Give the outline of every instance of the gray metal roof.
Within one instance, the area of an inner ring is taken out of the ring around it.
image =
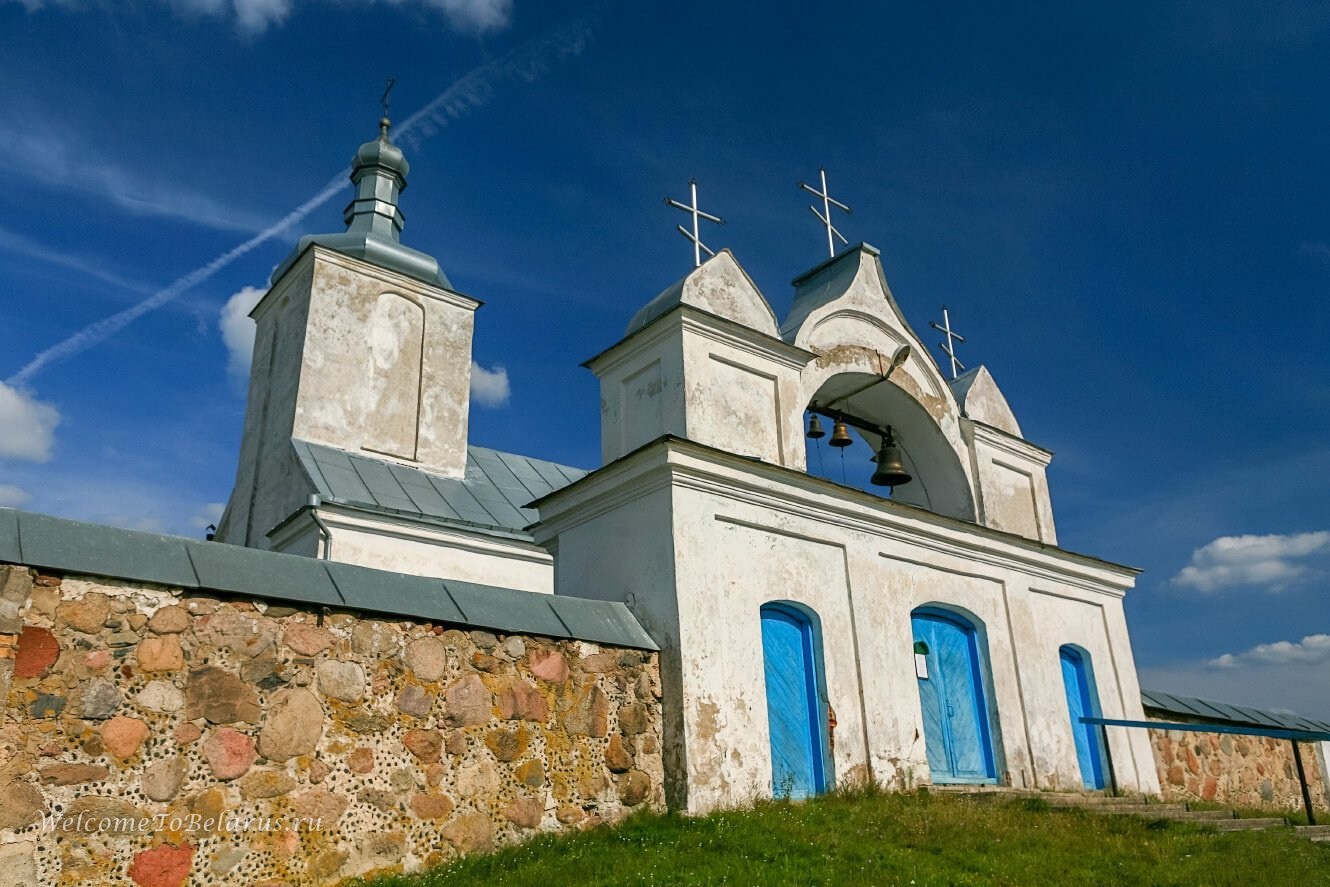
[[[120,529],[0,508],[0,561],[62,572],[146,582],[190,590],[212,591],[313,606],[325,606],[491,630],[581,640],[652,650],[658,648],[623,603],[559,596],[389,572],[311,558]]]
[[[469,447],[465,476],[460,479],[443,477],[400,464],[305,441],[293,440],[295,451],[316,492],[328,503],[360,506],[376,510],[421,517],[529,541],[525,528],[538,521],[538,512],[526,505],[583,477],[588,472],[550,462],[479,447]]]
[[[1330,723],[1314,720],[1291,713],[1276,712],[1176,695],[1154,690],[1142,689],[1141,694],[1144,708],[1206,721],[1241,724],[1287,730],[1303,730],[1321,732],[1330,732]]]

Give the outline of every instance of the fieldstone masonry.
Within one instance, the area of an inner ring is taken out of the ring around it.
[[[171,887],[187,884],[322,885],[369,872],[412,870],[544,832],[616,821],[638,806],[663,808],[660,685],[656,654],[575,641],[501,635],[341,612],[323,614],[259,601],[183,595],[179,590],[93,577],[40,575],[24,567],[0,565],[0,810],[0,886],[84,884]]]
[[[1290,741],[1265,737],[1166,730],[1151,728],[1150,733],[1163,799],[1170,802],[1214,801],[1239,807],[1285,809],[1302,809],[1303,801]],[[1300,749],[1314,809],[1330,809],[1327,787],[1314,744],[1304,743]]]

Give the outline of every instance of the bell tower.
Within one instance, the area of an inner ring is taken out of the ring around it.
[[[462,478],[466,469],[473,318],[479,302],[455,291],[434,258],[400,243],[404,217],[397,200],[407,184],[409,163],[390,137],[390,120],[381,119],[378,137],[360,146],[353,158],[350,177],[356,193],[344,212],[345,232],[305,236],[273,273],[269,290],[251,313],[257,329],[237,481],[218,533],[219,540],[266,549],[268,532],[304,504],[304,488],[297,484],[293,439],[399,462],[444,477]]]

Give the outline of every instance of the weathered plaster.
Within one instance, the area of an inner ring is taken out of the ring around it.
[[[666,723],[666,748],[682,754],[687,766],[685,809],[698,813],[771,793],[759,609],[766,601],[791,600],[812,609],[821,621],[828,700],[837,717],[834,770],[842,779],[870,773],[882,785],[905,789],[929,780],[911,645],[910,613],[926,603],[972,614],[986,645],[999,776],[1017,786],[1076,788],[1080,783],[1060,675],[1050,669],[1062,644],[1076,643],[1092,653],[1104,712],[1137,719],[1142,712],[1120,603],[1133,571],[1069,554],[860,494],[850,501],[841,488],[802,474],[741,460],[681,441],[664,441],[542,500],[538,542],[557,541],[556,594],[589,569],[606,578],[597,594],[627,600],[662,647],[666,676],[677,661],[682,724]],[[1159,789],[1144,736],[1110,744],[1120,788],[1152,794]],[[625,529],[665,525],[671,530],[624,539]],[[677,700],[667,693],[667,712]]]

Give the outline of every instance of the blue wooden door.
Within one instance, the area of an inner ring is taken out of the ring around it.
[[[1081,723],[1079,719],[1083,716],[1095,717],[1098,710],[1091,695],[1087,660],[1074,648],[1064,647],[1060,651],[1061,667],[1068,707],[1083,786],[1088,789],[1104,789],[1103,759],[1099,730],[1096,726]]]
[[[972,626],[942,615],[926,612],[912,616],[916,655],[923,657],[917,676],[925,730],[926,750],[934,783],[983,783],[996,781],[976,634]]]
[[[762,608],[761,619],[766,692],[771,750],[773,793],[775,797],[805,798],[825,790],[823,726],[818,690],[819,679],[811,623],[801,614],[789,608],[770,605]]]

